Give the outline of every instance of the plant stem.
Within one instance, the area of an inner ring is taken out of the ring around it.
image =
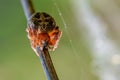
[[[45,73],[48,80],[59,80],[53,65],[50,55],[46,46],[45,45],[42,51],[39,46],[35,48],[37,49],[36,50],[39,55],[40,60],[43,67]],[[21,0],[22,5],[24,10],[25,15],[28,21],[29,21],[29,19],[34,12],[35,14],[35,11],[33,7],[32,2],[31,0]]]
[[[36,49],[40,57],[40,60],[44,69],[44,71],[46,75],[48,80],[59,80],[55,70],[51,59],[47,48],[45,47],[44,47],[42,52],[40,49],[40,47],[36,47],[38,48]]]
[[[34,12],[35,14],[35,11],[31,0],[21,0],[22,5],[24,10],[25,15],[27,19],[28,21],[29,19]]]

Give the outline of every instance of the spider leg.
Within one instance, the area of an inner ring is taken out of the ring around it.
[[[56,49],[62,34],[62,33],[57,26],[54,30],[53,28],[53,31],[49,33],[50,39],[49,44],[49,48],[52,52],[53,51]]]

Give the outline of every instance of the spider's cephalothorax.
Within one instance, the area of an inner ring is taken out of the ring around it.
[[[29,20],[29,23],[34,25],[32,27],[35,29],[37,29],[42,32],[49,32],[53,30],[56,26],[56,23],[54,19],[48,14],[44,12],[39,13],[41,12],[39,12],[34,14],[33,14]]]

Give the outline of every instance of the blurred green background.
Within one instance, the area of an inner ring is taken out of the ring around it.
[[[89,35],[89,31],[83,24],[82,19],[84,19],[83,16],[79,17],[78,15],[82,15],[77,12],[78,9],[82,9],[78,5],[76,9],[75,6],[75,2],[81,3],[79,2],[84,0],[81,0],[53,0],[33,0],[34,7],[37,12],[42,11],[42,12],[46,12],[55,18],[56,21],[60,28],[63,33],[63,34],[58,47],[54,52],[50,52],[51,57],[55,67],[57,73],[60,80],[100,80],[98,79],[105,80],[109,80],[107,79],[100,78],[102,76],[96,75],[97,73],[93,70],[95,69],[96,70],[92,65],[95,59],[94,54],[92,54],[92,44],[88,42],[91,41],[91,36],[87,36]],[[0,0],[0,52],[0,80],[46,80],[46,78],[40,62],[38,57],[37,57],[33,51],[30,46],[29,40],[28,40],[26,31],[25,31],[27,23],[20,0]],[[95,0],[85,0],[92,8],[94,13],[98,14],[96,15],[101,14],[101,16],[107,23],[107,18],[104,14],[102,10],[105,6],[102,9],[101,6],[105,3],[107,3],[107,1],[101,1],[103,0],[96,2],[101,5],[100,6],[98,6],[94,4]],[[110,35],[109,37],[116,42],[119,43],[119,39],[117,33],[115,34],[116,31],[110,27],[109,31]],[[115,79],[110,79],[113,80],[119,80],[119,78]],[[57,3],[58,8],[57,9],[55,5]],[[80,23],[77,18],[81,19]],[[60,9],[60,12],[58,12],[58,9]],[[114,26],[110,24],[109,26]],[[117,35],[116,37],[113,35]],[[109,18],[108,23],[110,19]],[[61,16],[59,15],[62,14]]]

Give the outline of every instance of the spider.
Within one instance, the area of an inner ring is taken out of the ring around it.
[[[62,33],[59,29],[59,27],[57,26],[55,21],[53,17],[48,14],[44,12],[38,12],[34,14],[30,17],[30,18],[28,22],[28,26],[26,30],[28,34],[28,38],[30,39],[31,46],[34,51],[35,51],[38,56],[39,56],[36,51],[36,47],[39,46],[42,51],[45,44],[46,42],[47,44],[47,46],[48,50],[53,51],[57,48],[58,43],[61,37]]]

